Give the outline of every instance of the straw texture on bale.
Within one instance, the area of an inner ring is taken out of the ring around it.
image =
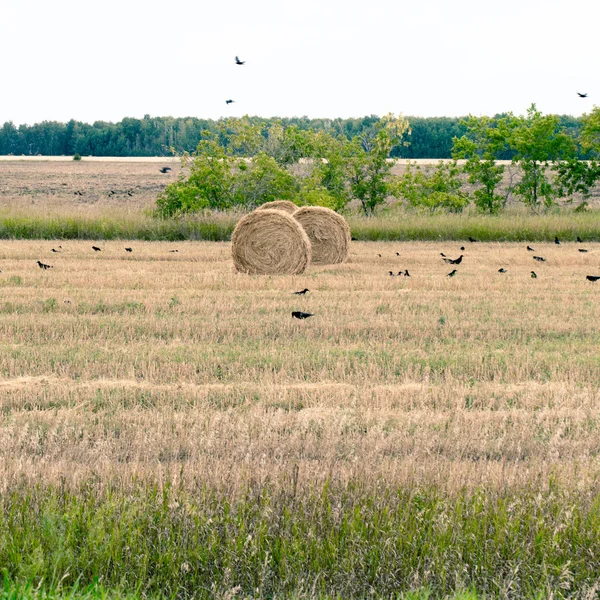
[[[311,242],[302,227],[291,215],[279,210],[262,209],[251,213],[243,217],[238,223],[232,235],[232,254],[235,268],[239,272],[250,274],[299,274],[305,271],[311,260]]]
[[[277,200],[275,201],[267,202],[257,208],[256,210],[274,209],[283,211],[292,215],[299,207],[292,202],[287,200]]]
[[[351,236],[350,228],[343,217],[329,208],[307,206],[299,209],[293,214],[293,218],[299,222],[310,239],[312,250],[312,264],[333,264],[345,262],[348,255]]]

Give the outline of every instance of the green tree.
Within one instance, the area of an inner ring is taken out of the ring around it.
[[[512,164],[518,163],[523,172],[523,176],[514,189],[516,195],[520,196],[524,203],[535,210],[542,201],[546,207],[551,206],[558,194],[558,189],[547,179],[546,172],[549,166],[560,160],[572,158],[576,155],[576,145],[573,138],[561,130],[560,119],[557,115],[543,115],[533,103],[525,115],[517,117],[509,115],[506,122],[509,131],[508,136],[508,145],[515,153]]]
[[[478,117],[471,116],[461,121],[461,125],[466,129],[466,133],[460,138],[454,138],[453,142],[452,155],[454,159],[466,159],[464,169],[468,176],[469,183],[479,186],[474,191],[474,203],[481,212],[498,213],[505,199],[495,191],[502,180],[504,172],[504,166],[496,164],[497,155],[506,149],[508,132],[506,120],[487,117]]]

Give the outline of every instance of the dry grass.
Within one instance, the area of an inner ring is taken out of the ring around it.
[[[353,243],[349,263],[332,267],[313,267],[303,276],[251,277],[233,273],[229,243],[104,243],[102,252],[94,253],[89,242],[62,242],[63,253],[51,254],[52,242],[1,241],[0,250],[0,479],[5,489],[18,480],[80,483],[92,476],[99,481],[118,480],[125,488],[135,478],[184,480],[187,486],[207,484],[235,492],[249,481],[286,481],[299,465],[299,485],[319,485],[327,479],[338,481],[361,480],[365,485],[413,483],[433,484],[451,492],[483,485],[499,489],[544,484],[551,476],[576,489],[592,489],[596,483],[600,446],[598,328],[600,287],[584,280],[586,274],[600,274],[600,244],[588,244],[589,254],[579,254],[573,244],[535,246],[549,261],[539,266],[521,244],[471,244],[455,279],[445,277],[451,269],[440,260],[439,252],[459,256],[457,244],[417,243],[393,244]],[[303,323],[290,318],[291,310],[307,310],[317,315]],[[388,277],[387,270],[409,269],[411,278]],[[39,259],[55,267],[42,272],[34,262]],[[304,298],[290,293],[305,287],[312,291]],[[528,277],[532,268],[539,273],[537,281]],[[124,245],[133,245],[133,253],[125,254]]]

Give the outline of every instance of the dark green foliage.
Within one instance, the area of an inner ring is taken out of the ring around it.
[[[81,161],[81,155],[77,153],[75,155],[74,153],[73,160],[76,161]]]
[[[376,495],[354,484],[295,492],[293,488],[252,485],[235,498],[203,487],[189,493],[166,485],[163,489],[148,487],[125,492],[93,489],[88,484],[75,491],[40,487],[10,490],[0,496],[0,559],[5,587],[8,582],[87,587],[99,581],[108,588],[124,589],[152,597],[212,598],[235,588],[242,597],[289,597],[308,588],[316,595],[348,598],[389,597],[415,589],[428,589],[437,597],[468,589],[493,598],[510,588],[515,597],[532,597],[537,591],[552,589],[558,598],[586,591],[600,576],[600,502],[591,495],[564,492],[551,485],[549,490],[479,491],[448,496],[431,489],[390,489],[381,485]]]

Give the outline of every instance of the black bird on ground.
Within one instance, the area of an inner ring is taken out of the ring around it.
[[[474,243],[477,242],[477,240],[470,236],[468,239],[470,240],[468,241]]]
[[[585,277],[587,278],[586,279],[592,282],[596,282],[596,281],[600,280],[600,276],[595,276],[589,275]]]
[[[394,276],[394,273],[391,271],[389,271],[389,276]]]
[[[351,237],[351,241],[358,241],[358,239],[354,237]]]
[[[96,246],[92,246],[92,249],[96,252],[102,251],[100,250],[102,249]]]
[[[446,275],[449,277],[454,277],[457,272],[457,271],[455,268],[454,270]]]
[[[446,258],[446,255],[444,253],[440,253],[440,256],[444,258]]]
[[[531,252],[535,251],[531,246],[527,246],[527,250],[529,251],[533,251]]]
[[[578,96],[581,98],[586,98],[588,97],[588,93],[581,93],[577,92]]]
[[[164,174],[165,174],[173,169],[169,168],[171,167],[163,167],[159,169],[160,172]]]
[[[379,255],[377,256],[381,258],[383,256],[381,254],[377,254]]]
[[[577,236],[577,242],[579,243],[583,243],[583,241],[580,236]]]
[[[537,278],[537,274],[533,271],[531,271],[531,278],[535,278],[533,279]]]
[[[586,249],[578,249],[578,252],[582,253],[586,253],[589,251]]]
[[[462,245],[460,248],[461,251],[464,251],[465,249],[464,245],[463,247]]]
[[[534,256],[533,259],[539,262],[546,262],[546,259],[542,257],[538,256]]]
[[[560,245],[561,242],[560,241],[558,237],[556,235],[555,238],[554,243],[558,245]]]
[[[398,252],[396,252],[396,256],[400,256],[400,253]]]
[[[50,250],[54,253],[59,253],[59,250],[57,250],[54,248],[53,248]]]
[[[132,252],[132,248],[130,247],[126,247],[125,250],[127,252]]]
[[[53,268],[53,266],[46,264],[45,264],[38,260],[37,263],[40,268],[44,270],[46,270],[52,268]]]
[[[456,259],[444,258],[442,259],[448,264],[459,264],[462,262],[463,256],[464,255],[460,255],[460,257]]]
[[[410,277],[410,275],[407,269],[406,269],[404,273],[404,276],[409,277]]]
[[[500,273],[506,273],[507,271],[506,269],[502,268],[501,268],[497,271]]]
[[[293,295],[304,295],[311,290],[308,289],[306,288],[302,290],[297,292],[294,292]]]
[[[292,317],[298,319],[302,320],[314,316],[314,314],[302,312],[303,311],[293,311],[292,313]]]
[[[235,61],[237,65],[241,65],[245,64],[246,61],[241,61],[237,55],[235,58]]]

